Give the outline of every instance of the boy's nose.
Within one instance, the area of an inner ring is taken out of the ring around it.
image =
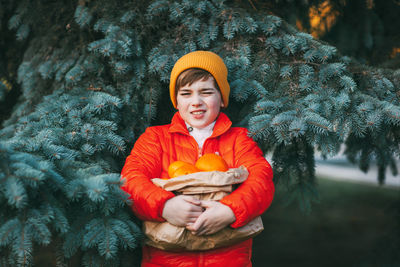
[[[192,106],[195,107],[199,107],[203,104],[199,103],[193,103]]]
[[[195,95],[194,97],[193,95],[192,105],[197,107],[198,106],[202,105],[202,100],[200,96]]]

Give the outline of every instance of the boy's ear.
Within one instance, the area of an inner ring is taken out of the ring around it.
[[[221,100],[221,104],[220,107],[223,108],[225,107],[223,102]]]

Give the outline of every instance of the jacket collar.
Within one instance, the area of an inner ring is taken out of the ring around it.
[[[221,135],[227,131],[228,131],[232,124],[232,123],[228,117],[228,116],[221,112],[220,112],[217,118],[214,128],[213,133],[210,137],[215,137]],[[185,122],[180,115],[179,112],[176,112],[173,117],[168,131],[171,133],[176,132],[182,133],[183,134],[190,135],[187,129]]]

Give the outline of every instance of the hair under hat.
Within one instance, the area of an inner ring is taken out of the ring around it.
[[[175,89],[176,81],[179,75],[184,71],[191,68],[198,68],[203,69],[207,71],[213,76],[217,83],[220,89],[223,102],[225,107],[227,107],[229,102],[229,98],[230,88],[227,78],[228,73],[227,68],[223,61],[221,57],[214,53],[209,51],[195,51],[187,54],[181,57],[175,64],[171,72],[170,79],[170,97],[173,105],[176,109],[176,98]]]

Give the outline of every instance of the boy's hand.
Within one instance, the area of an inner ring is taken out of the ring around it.
[[[201,202],[190,196],[180,195],[172,198],[166,201],[164,207],[163,211],[162,216],[165,219],[170,223],[174,225],[184,227],[195,222],[199,216],[200,216],[204,209],[200,206]]]
[[[189,225],[185,228],[189,230],[195,235],[209,235],[215,233],[229,225],[234,222],[236,218],[231,208],[217,201],[201,201],[201,206],[206,209],[198,218],[192,225]]]

